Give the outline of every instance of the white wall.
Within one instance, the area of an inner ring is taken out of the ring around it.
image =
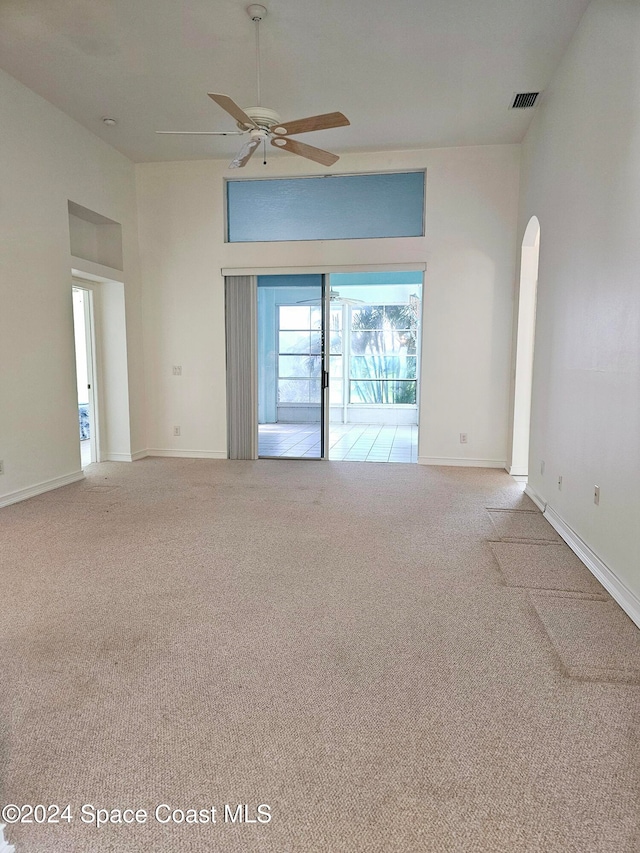
[[[640,604],[640,55],[640,6],[635,2],[595,0],[587,11],[554,80],[546,92],[524,143],[519,235],[533,214],[538,217],[541,226],[529,478],[529,485],[586,544]],[[601,488],[600,506],[593,505],[594,485]],[[556,486],[559,475],[563,476],[562,491]],[[539,473],[542,459],[546,463],[544,476]]]
[[[339,173],[427,168],[426,237],[416,238],[246,244],[224,244],[224,177],[229,176],[226,160],[137,165],[140,246],[143,280],[149,448],[153,451],[226,456],[224,314],[222,268],[334,266],[426,262],[420,453],[423,461],[447,460],[504,466],[507,456],[509,382],[520,146],[487,146],[483,147],[345,155],[331,171]],[[276,155],[265,169],[258,157],[243,170],[242,177],[255,177],[312,174],[313,163],[290,155]],[[172,365],[183,367],[182,377],[172,376]],[[461,431],[469,434],[468,445],[458,443]],[[172,437],[174,425],[181,426],[181,437]]]
[[[130,453],[145,447],[142,412],[144,404],[140,294],[134,166],[124,157],[8,75],[0,71],[0,99],[3,127],[0,145],[0,184],[3,193],[0,208],[0,459],[4,460],[5,474],[0,479],[0,502],[7,502],[27,490],[77,474],[80,468],[71,289],[71,265],[68,199],[122,224],[127,320],[127,351],[130,406],[122,451]]]

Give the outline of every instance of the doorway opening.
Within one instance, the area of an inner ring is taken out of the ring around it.
[[[316,274],[302,275],[258,276],[257,284],[258,304],[258,451],[259,457],[277,457],[322,459],[325,455],[325,417],[327,378],[325,368],[325,276]]]
[[[523,480],[528,477],[529,465],[529,449],[532,391],[535,330],[536,308],[540,241],[540,223],[534,215],[528,223],[523,240],[521,254],[521,264],[515,348],[515,366],[513,420],[513,428],[509,474]]]
[[[95,404],[94,351],[93,295],[92,290],[73,284],[72,292],[76,371],[80,452],[82,468],[97,461],[98,457],[96,404]]]
[[[420,375],[420,337],[422,306],[422,271],[396,272],[333,273],[325,275],[258,276],[258,455],[262,457],[311,458],[350,461],[417,462],[417,447]]]

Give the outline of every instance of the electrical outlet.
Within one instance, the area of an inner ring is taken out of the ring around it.
[[[600,495],[600,487],[596,484],[594,487],[594,503],[595,505],[599,505]]]
[[[173,430],[173,434],[175,437],[179,437],[181,434],[181,430],[180,426],[174,426]]]
[[[4,464],[3,460],[0,460],[0,475],[3,475],[4,473]]]
[[[460,433],[460,437],[459,435],[461,445],[462,444],[464,444],[468,443],[468,434],[466,433]]]
[[[540,464],[540,474],[543,475],[544,475],[545,467],[545,463],[543,459]]]
[[[176,376],[181,376],[182,374],[182,368],[179,364],[178,366],[173,366],[173,375]]]
[[[563,479],[561,475],[558,478],[558,489],[561,490],[562,488],[562,481]]]

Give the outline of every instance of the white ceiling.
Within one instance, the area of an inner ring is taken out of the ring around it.
[[[299,140],[334,151],[383,150],[520,142],[533,113],[508,110],[513,92],[545,89],[590,0],[286,0],[262,0],[269,12],[261,26],[262,66],[262,104],[276,110],[284,121],[337,110],[347,114],[352,126],[302,135]],[[234,130],[234,121],[206,96],[208,91],[226,93],[244,108],[255,104],[255,31],[242,0],[0,0],[0,66],[133,160],[142,161],[232,157],[239,144],[237,137],[159,137],[154,130]],[[101,122],[104,115],[116,117],[118,125],[110,129]]]

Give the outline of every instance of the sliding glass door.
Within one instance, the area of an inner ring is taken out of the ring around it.
[[[416,462],[420,379],[420,327],[422,311],[422,271],[383,271],[325,274],[227,275],[225,279],[227,360],[227,417],[230,459],[287,458],[387,462]]]
[[[328,379],[328,368],[325,338],[327,303],[325,296],[325,277],[321,275],[283,275],[279,276],[259,276],[257,284],[258,304],[258,456],[263,457],[317,459],[325,458]]]

